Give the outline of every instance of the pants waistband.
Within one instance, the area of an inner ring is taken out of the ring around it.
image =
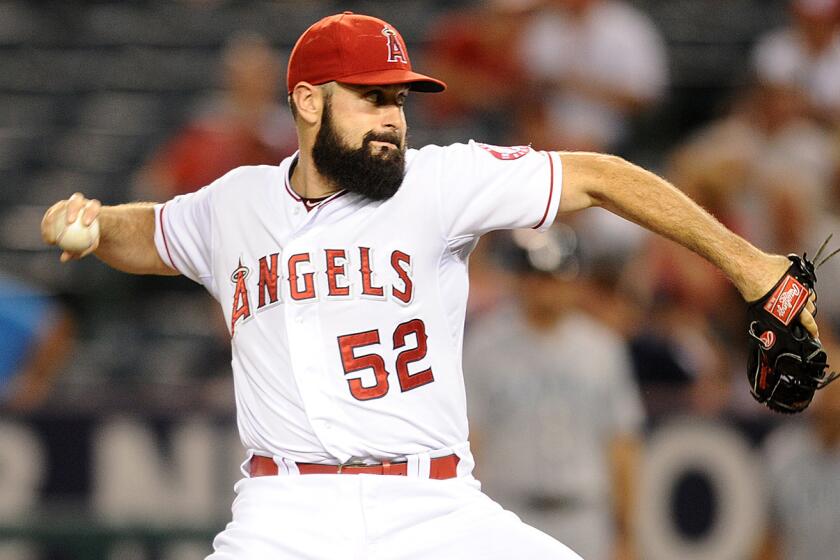
[[[385,461],[379,464],[370,465],[356,464],[330,465],[307,463],[295,463],[300,474],[362,474],[408,476],[408,466],[406,462],[393,463]],[[429,478],[441,480],[457,477],[457,468],[460,458],[454,454],[442,457],[432,458],[429,464]],[[278,467],[273,458],[257,455],[253,455],[249,462],[249,473],[251,477],[279,475]]]

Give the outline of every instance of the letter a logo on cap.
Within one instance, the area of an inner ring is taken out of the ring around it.
[[[388,27],[383,27],[382,34],[387,38],[388,52],[388,62],[397,62],[408,63],[408,62],[398,38],[396,32]]]

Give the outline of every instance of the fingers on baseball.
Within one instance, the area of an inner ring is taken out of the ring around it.
[[[82,193],[76,192],[66,200],[60,201],[49,208],[42,219],[41,228],[42,238],[46,244],[57,245],[57,239],[55,233],[54,222],[60,211],[65,210],[65,226],[73,223],[81,211],[82,215],[82,224],[88,228],[98,216],[101,209],[101,201],[94,199],[86,199]],[[99,238],[97,237],[89,248],[79,254],[67,251],[63,251],[60,257],[61,263],[80,259],[92,253],[98,248]]]
[[[74,253],[66,251],[63,251],[60,257],[60,262],[65,263],[74,260],[79,260],[85,257],[91,253],[95,250],[98,243],[98,241],[88,249],[81,253]]]
[[[87,200],[82,193],[77,192],[70,196],[67,202],[66,223],[69,224],[75,221],[79,212],[85,207],[88,201]]]
[[[83,208],[83,216],[82,221],[83,225],[88,226],[98,217],[101,207],[101,201],[94,199],[88,200]]]
[[[54,234],[53,222],[55,221],[57,213],[67,205],[67,200],[58,202],[49,208],[45,213],[41,223],[41,234],[44,242],[49,245],[55,245],[57,241]]]

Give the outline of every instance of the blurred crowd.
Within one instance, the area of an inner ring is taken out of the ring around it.
[[[752,401],[747,388],[744,304],[735,290],[717,270],[695,255],[604,211],[595,209],[563,217],[545,237],[500,233],[486,235],[473,254],[464,364],[478,474],[490,494],[593,560],[635,559],[632,527],[636,483],[646,428],[674,414],[735,422],[764,445],[771,481],[774,531],[757,545],[754,559],[829,559],[840,549],[840,386],[818,396],[812,411],[796,419],[777,418]],[[752,33],[743,50],[744,72],[710,102],[689,97],[708,95],[710,89],[681,90],[683,105],[711,107],[698,118],[677,112],[673,36],[655,17],[665,3],[618,0],[490,0],[426,5],[434,12],[408,34],[415,65],[449,83],[447,94],[409,100],[409,142],[481,141],[501,145],[530,145],[538,149],[605,151],[637,159],[669,179],[729,227],[767,251],[814,253],[829,233],[840,231],[840,0],[783,0],[779,20]],[[212,320],[214,303],[192,286],[111,276],[93,280],[97,287],[122,286],[107,297],[99,316],[88,309],[102,294],[62,289],[4,263],[0,265],[0,396],[8,413],[79,407],[78,398],[95,385],[99,407],[126,402],[118,384],[152,408],[190,404],[230,413],[233,409],[224,326]],[[123,183],[126,198],[164,200],[199,188],[237,165],[274,164],[296,149],[296,137],[281,87],[289,36],[236,32],[216,51],[216,88],[201,91],[132,163],[109,176]],[[830,358],[840,354],[840,256],[819,268],[819,324]],[[136,345],[125,360],[79,361],[78,354],[94,352],[105,340]],[[135,357],[158,351],[167,337],[167,367],[150,367],[138,379],[101,373],[145,368]],[[152,327],[127,339],[116,325],[126,317]],[[389,3],[377,14],[403,29],[398,3]],[[512,462],[531,476],[514,481],[506,476]],[[175,298],[187,313],[164,315]],[[703,0],[706,11],[737,4]],[[135,393],[136,386],[158,383],[162,390]],[[3,255],[30,250],[7,242]]]

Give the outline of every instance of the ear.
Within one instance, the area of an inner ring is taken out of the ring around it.
[[[291,94],[298,112],[299,117],[308,124],[313,125],[319,122],[324,104],[324,94],[322,89],[307,82],[299,82],[295,87]]]

